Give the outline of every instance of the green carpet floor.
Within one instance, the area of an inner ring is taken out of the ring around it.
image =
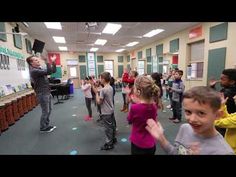
[[[87,122],[82,119],[87,113],[83,94],[80,89],[75,89],[74,92],[73,97],[68,100],[63,101],[63,104],[54,105],[50,119],[52,125],[56,125],[57,129],[50,133],[39,133],[39,124],[41,112],[41,108],[38,106],[30,112],[26,114],[18,121],[7,130],[0,135],[0,155],[130,155],[130,147],[129,136],[131,128],[126,122],[127,113],[123,113],[119,111],[122,105],[122,96],[121,92],[117,92],[115,96],[115,115],[117,123],[117,129],[118,127],[117,136],[118,142],[114,149],[107,151],[101,151],[100,148],[103,144],[105,140],[105,136],[103,127],[97,124],[98,114],[94,105],[92,105],[93,115],[93,121]],[[165,110],[168,112],[163,112],[159,111],[158,116],[159,121],[161,122],[164,128],[167,139],[171,142],[173,142],[179,128],[180,124],[173,124],[168,118],[172,116],[172,112],[168,109]],[[165,153],[157,142],[157,147],[156,154],[159,155],[165,154]],[[166,102],[164,102],[165,106],[170,102]],[[56,102],[55,98],[54,102]]]

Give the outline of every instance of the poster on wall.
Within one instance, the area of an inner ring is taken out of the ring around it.
[[[56,69],[56,73],[51,74],[51,77],[56,78],[62,78],[62,68],[61,70],[62,65],[61,67],[60,54],[58,53],[48,53],[49,64],[50,63],[51,65],[52,62],[50,58],[54,56],[56,56],[56,60],[55,60],[57,71]]]
[[[95,58],[95,54],[93,53],[87,53],[87,60],[88,74],[90,76],[94,75],[95,77],[96,75],[96,67]]]
[[[60,58],[60,54],[58,53],[48,53],[49,64],[50,63],[51,65],[52,62],[50,58],[54,56],[55,55],[56,56],[56,60],[55,61],[56,65],[61,65]]]
[[[109,72],[113,78],[113,61],[109,60],[105,60],[104,63],[105,68],[104,71]]]
[[[105,69],[109,70],[113,70],[113,62],[111,61],[106,61],[105,64]]]

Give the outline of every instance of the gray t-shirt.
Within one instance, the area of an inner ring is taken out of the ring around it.
[[[113,89],[110,85],[108,86],[107,86],[101,89],[100,94],[100,98],[103,100],[101,104],[101,111],[102,115],[109,115],[114,113],[113,97]]]
[[[208,138],[202,137],[194,133],[193,129],[192,128],[189,124],[182,124],[180,128],[175,140],[174,146],[169,143],[164,149],[168,154],[187,155],[189,154],[190,150],[190,145],[195,142],[198,142],[200,145],[200,150],[199,155],[232,155],[235,153],[234,152],[224,139],[222,135],[219,132],[216,136]]]

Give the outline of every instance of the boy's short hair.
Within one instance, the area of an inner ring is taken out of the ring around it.
[[[229,79],[230,80],[232,80],[236,82],[236,69],[224,69],[222,72],[222,74],[226,75]]]
[[[29,66],[31,66],[32,58],[35,56],[33,55],[30,56],[26,58],[26,62],[27,62]]]
[[[183,74],[183,70],[177,70],[176,71],[176,72],[180,73],[178,74],[182,76]]]
[[[100,77],[106,81],[104,82],[108,82],[106,83],[110,82],[111,78],[111,76],[109,72],[104,72],[102,73],[101,73]]]
[[[196,86],[184,92],[183,97],[183,99],[188,98],[188,99],[192,99],[200,104],[209,104],[211,108],[215,111],[217,111],[221,106],[221,99],[219,93],[213,89],[209,87],[205,86]]]
[[[135,76],[133,77],[136,77],[138,76],[138,72],[134,70],[130,72]]]

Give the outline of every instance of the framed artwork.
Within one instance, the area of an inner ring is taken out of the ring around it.
[[[0,54],[0,69],[3,69],[3,56],[4,55]]]
[[[13,36],[14,46],[19,49],[22,49],[22,38],[20,34],[13,34]],[[16,30],[12,29],[12,32],[15,33],[15,31]]]

